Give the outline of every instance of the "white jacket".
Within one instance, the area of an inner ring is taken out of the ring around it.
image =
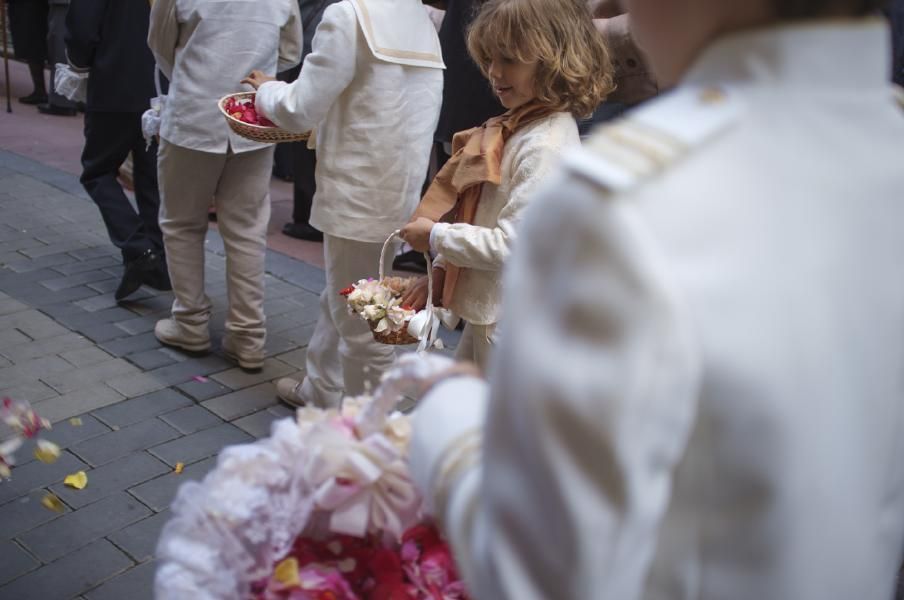
[[[437,254],[435,265],[441,267],[447,262],[462,268],[456,285],[452,305],[448,307],[457,315],[470,323],[487,325],[499,322],[501,307],[501,279],[503,267],[511,252],[523,211],[534,196],[538,186],[550,173],[558,163],[564,150],[579,145],[580,140],[575,120],[569,113],[559,112],[530,124],[518,131],[506,142],[501,161],[501,181],[498,186],[488,183],[483,186],[474,223],[437,223],[431,233],[430,245]]]
[[[405,27],[414,27],[419,35],[435,42],[435,57],[419,66],[390,61],[388,56],[377,57],[368,44],[352,1],[344,0],[328,7],[314,37],[312,53],[306,58],[299,78],[294,83],[268,82],[260,87],[257,98],[259,110],[281,127],[298,131],[316,129],[317,163],[315,175],[317,186],[310,223],[328,235],[364,242],[382,242],[391,232],[407,222],[419,199],[441,103],[443,66],[435,30],[420,0],[397,0],[399,7],[416,8],[419,19],[401,20],[394,25],[401,31],[389,32],[404,37]]]
[[[170,82],[168,97],[162,116],[160,136],[169,142],[190,149],[223,154],[230,149],[237,153],[263,148],[267,145],[245,139],[232,132],[217,106],[217,101],[225,95],[241,90],[240,80],[256,69],[271,74],[291,68],[300,62],[302,49],[302,26],[297,2],[293,0],[155,0],[151,12],[148,43],[162,72]]]
[[[888,83],[888,34],[878,22],[827,21],[736,34],[708,47],[680,88],[597,133],[552,181],[528,212],[507,283],[504,325],[487,388],[475,379],[452,379],[436,387],[417,411],[411,453],[416,479],[446,510],[441,514],[475,599],[688,600],[888,600],[904,546],[904,172],[904,115]],[[483,456],[456,442],[467,431],[483,431]]]

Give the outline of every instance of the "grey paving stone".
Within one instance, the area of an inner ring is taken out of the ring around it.
[[[297,409],[281,403],[267,409],[267,410],[273,414],[278,418],[294,417]]]
[[[298,348],[300,344],[278,335],[268,335],[265,345],[265,350],[266,356],[271,357]]]
[[[228,394],[202,402],[203,406],[225,420],[230,421],[276,404],[277,400],[275,387],[270,381],[253,387]]]
[[[53,423],[84,414],[103,407],[113,404],[122,400],[124,396],[111,388],[103,384],[99,384],[45,400],[34,404],[35,410]]]
[[[223,422],[220,418],[204,408],[200,406],[189,406],[164,414],[160,418],[164,421],[185,435],[213,427]]]
[[[41,268],[25,272],[18,272],[14,271],[7,266],[7,267],[0,271],[0,288],[4,289],[12,297],[16,298],[16,289],[23,284],[41,281],[59,276],[59,272],[50,268]]]
[[[117,307],[118,303],[112,295],[95,295],[94,297],[76,302],[74,303],[87,311],[92,312]]]
[[[149,295],[145,297],[139,302],[130,303],[129,308],[137,314],[144,316],[158,314],[162,316],[167,316],[172,305],[172,296],[168,294],[161,294],[157,295]]]
[[[133,562],[110,542],[106,540],[98,540],[77,552],[36,570],[0,588],[0,598],[30,600],[47,599],[62,600],[72,598],[97,586],[106,580],[132,566]]]
[[[281,336],[295,343],[299,346],[307,346],[314,332],[315,322],[279,332]]]
[[[65,450],[56,462],[51,464],[45,464],[38,461],[34,461],[13,468],[11,478],[0,486],[0,505],[8,502],[35,490],[63,480],[66,475],[88,468],[86,464]]]
[[[117,322],[136,318],[135,314],[129,310],[118,306],[101,310],[91,312],[87,311],[80,307],[71,304],[77,309],[76,311],[56,317],[57,321],[68,328],[77,329],[80,327],[104,324],[114,324]]]
[[[260,371],[253,373],[247,372],[239,368],[235,368],[212,375],[211,378],[235,390],[239,390],[253,386],[260,383],[274,379],[293,372],[295,368],[274,358],[269,358],[264,361],[264,366]]]
[[[197,401],[201,401],[220,396],[231,392],[231,389],[209,378],[204,377],[207,381],[191,380],[175,387],[185,393]]]
[[[78,259],[79,261],[53,267],[55,271],[67,276],[89,271],[97,270],[121,263],[104,249],[89,248],[89,249],[76,250],[69,253],[72,256]],[[94,252],[106,252],[96,257],[89,258],[83,258],[85,254],[90,254]]]
[[[154,579],[157,566],[155,562],[150,561],[131,568],[95,589],[85,594],[85,600],[153,600],[154,594]]]
[[[5,385],[13,387],[36,380],[42,377],[73,370],[72,365],[57,356],[46,356],[25,361],[5,368],[0,369],[0,380]]]
[[[97,246],[71,251],[70,254],[84,263],[92,263],[101,260],[113,260],[113,264],[121,263],[115,257],[119,254],[119,250],[109,245],[107,246]],[[90,268],[97,268],[93,264]]]
[[[98,344],[115,340],[129,335],[113,324],[105,323],[83,326],[76,329],[81,334]]]
[[[4,540],[11,540],[17,536],[45,523],[61,517],[61,514],[47,509],[41,503],[42,498],[46,495],[46,490],[38,489],[0,506],[0,537]],[[70,513],[68,506],[65,511]],[[0,566],[5,561],[0,560]]]
[[[68,302],[55,302],[55,303],[44,305],[39,310],[44,314],[60,322],[62,318],[68,317],[87,313],[82,308]],[[4,284],[0,283],[0,288],[1,290]]]
[[[110,360],[112,356],[94,345],[91,345],[87,347],[59,353],[60,357],[77,367],[85,367]]]
[[[215,456],[224,446],[251,441],[250,435],[228,423],[224,423],[221,425],[200,431],[162,444],[149,449],[152,454],[172,466],[179,462],[189,464],[207,457]]]
[[[21,535],[17,539],[27,549],[44,562],[52,562],[96,540],[119,530],[152,514],[150,510],[133,497],[125,492],[119,492],[104,498]]]
[[[43,377],[41,379],[60,393],[67,393],[93,386],[100,382],[126,375],[139,374],[140,370],[126,360],[118,358],[64,373]]]
[[[97,296],[97,291],[82,285],[70,288],[49,294],[44,286],[35,285],[35,287],[22,294],[21,299],[36,308],[40,308],[47,305],[54,304],[64,301],[79,301]]]
[[[0,585],[3,585],[32,570],[40,566],[39,562],[19,545],[14,542],[5,540],[0,543],[0,554],[3,558],[0,562]]]
[[[161,344],[154,336],[152,332],[150,333],[127,337],[113,341],[104,342],[99,344],[100,348],[113,355],[119,357],[126,356],[133,353],[154,349],[161,348]]]
[[[120,278],[116,277],[110,277],[107,279],[87,284],[85,285],[101,294],[110,294],[115,292],[120,283]]]
[[[70,507],[78,509],[113,494],[124,490],[154,478],[171,470],[168,466],[144,451],[134,453],[100,467],[85,472],[88,478],[88,484],[82,491],[71,488],[61,483],[53,485],[49,488]]]
[[[59,243],[49,244],[45,246],[26,249],[20,252],[33,259],[36,259],[49,256],[54,256],[74,250],[84,248],[84,244],[80,242],[63,242]],[[63,254],[72,260],[77,260],[73,257]],[[56,263],[60,265],[65,263]]]
[[[289,352],[276,355],[275,358],[296,368],[297,369],[306,369],[306,356],[307,348],[300,348]]]
[[[216,466],[216,457],[210,457],[196,463],[186,466],[181,474],[176,474],[174,471],[145,483],[130,489],[129,492],[143,503],[151,508],[157,513],[170,507],[178,489],[185,481],[194,480],[200,480],[211,470]]]
[[[39,270],[75,262],[77,259],[65,253],[55,254],[34,259],[26,258],[6,264],[7,268],[17,273],[21,273]]]
[[[206,376],[229,367],[229,363],[221,357],[214,355],[210,355],[193,359],[152,370],[147,373],[168,386],[187,382],[198,376]]]
[[[93,346],[91,341],[75,333],[65,333],[65,334],[49,338],[40,339],[29,343],[12,346],[0,346],[0,353],[15,363],[19,363],[27,360],[61,353],[66,351]]]
[[[269,436],[272,423],[280,418],[267,409],[265,409],[234,421],[233,424],[252,436],[259,439]]]
[[[130,399],[96,411],[92,414],[109,426],[121,428],[126,427],[193,404],[192,400],[172,389],[164,389],[153,393]]]
[[[33,340],[13,327],[8,329],[0,330],[0,348],[10,347],[22,344],[27,344]]]
[[[22,311],[23,310],[27,310],[29,306],[11,298],[6,298],[1,300],[0,301],[0,315],[5,315]]]
[[[270,324],[271,319],[281,315],[294,313],[298,312],[299,305],[288,298],[265,298],[264,305],[264,312],[267,317],[268,323],[268,331],[272,331]]]
[[[87,270],[82,272],[53,279],[41,281],[41,285],[54,292],[110,278],[108,273],[98,270]]]
[[[69,420],[64,420],[57,423],[49,430],[43,431],[39,437],[50,441],[56,444],[62,449],[66,449],[81,442],[112,431],[111,429],[90,415],[84,415],[79,418],[78,424],[74,424]],[[26,440],[16,456],[19,465],[23,465],[34,460],[34,450],[36,446],[35,440]]]
[[[116,378],[107,381],[106,384],[120,393],[125,396],[131,398],[150,393],[167,387],[166,383],[159,380],[149,373],[138,373],[140,374]]]
[[[58,396],[57,392],[45,384],[37,380],[33,380],[11,388],[0,390],[0,398],[7,397],[24,400],[34,403]]]
[[[70,331],[49,317],[37,310],[28,310],[6,315],[0,317],[0,330],[5,329],[13,328],[17,329],[34,340],[53,337],[68,333]],[[45,290],[44,294],[49,295]]]
[[[139,563],[154,557],[157,544],[161,530],[171,516],[170,510],[164,510],[109,536],[109,539]]]
[[[136,317],[131,319],[126,320],[115,323],[116,326],[124,330],[125,332],[133,335],[153,331],[155,326],[156,320],[149,317]]]
[[[138,451],[153,447],[178,437],[180,433],[157,418],[129,426],[92,439],[72,447],[70,451],[86,462],[94,466],[99,466]]]

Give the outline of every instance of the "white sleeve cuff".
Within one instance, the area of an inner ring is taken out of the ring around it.
[[[446,456],[447,450],[459,439],[470,432],[482,432],[487,404],[487,385],[484,380],[472,377],[456,377],[438,384],[423,399],[414,413],[413,436],[410,447],[410,458],[412,478],[426,498],[432,498],[434,490],[430,489],[437,470]]]
[[[264,83],[257,89],[255,99],[255,108],[259,114],[271,120],[272,122],[276,106],[279,100],[278,92],[279,88],[290,85],[281,81],[269,81]]]
[[[430,233],[429,244],[430,248],[434,255],[439,254],[439,251],[437,245],[437,240],[438,236],[443,235],[450,224],[442,222],[438,222],[433,225]]]

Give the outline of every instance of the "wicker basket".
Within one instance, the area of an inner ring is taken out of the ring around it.
[[[254,98],[256,92],[240,92],[226,95],[218,101],[218,107],[232,130],[237,134],[247,139],[258,142],[267,143],[297,142],[307,140],[310,136],[310,132],[298,133],[285,130],[278,127],[271,127],[251,124],[240,121],[228,113],[225,109],[225,103],[230,98],[243,99]]]
[[[408,319],[398,331],[385,330],[380,332],[375,331],[379,321],[369,321],[365,319],[369,326],[375,340],[380,343],[388,345],[401,345],[416,344],[420,341],[408,332]],[[399,236],[400,231],[396,230],[385,241],[381,251],[379,267],[379,276],[378,281],[382,282],[385,278],[385,272],[384,268],[387,249],[392,241]],[[428,291],[427,308],[432,307],[433,289],[433,278],[432,269],[428,269]],[[429,254],[424,253],[428,266],[431,261]]]

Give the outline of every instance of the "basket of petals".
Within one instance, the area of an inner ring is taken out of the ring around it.
[[[295,142],[307,140],[310,136],[310,132],[299,133],[285,130],[277,126],[272,122],[258,113],[255,106],[255,92],[240,92],[227,95],[219,100],[218,107],[232,130],[240,136],[257,142],[270,143]]]
[[[339,292],[346,297],[350,312],[358,315],[367,322],[376,341],[390,345],[402,345],[418,343],[425,334],[416,334],[410,326],[412,321],[419,313],[410,307],[402,304],[402,298],[415,282],[417,278],[386,277],[384,272],[385,256],[388,246],[399,233],[394,231],[385,242],[381,254],[378,279],[362,279]],[[432,299],[433,289],[432,272],[428,268],[428,304],[425,312],[432,316]],[[429,265],[430,256],[424,255]]]

